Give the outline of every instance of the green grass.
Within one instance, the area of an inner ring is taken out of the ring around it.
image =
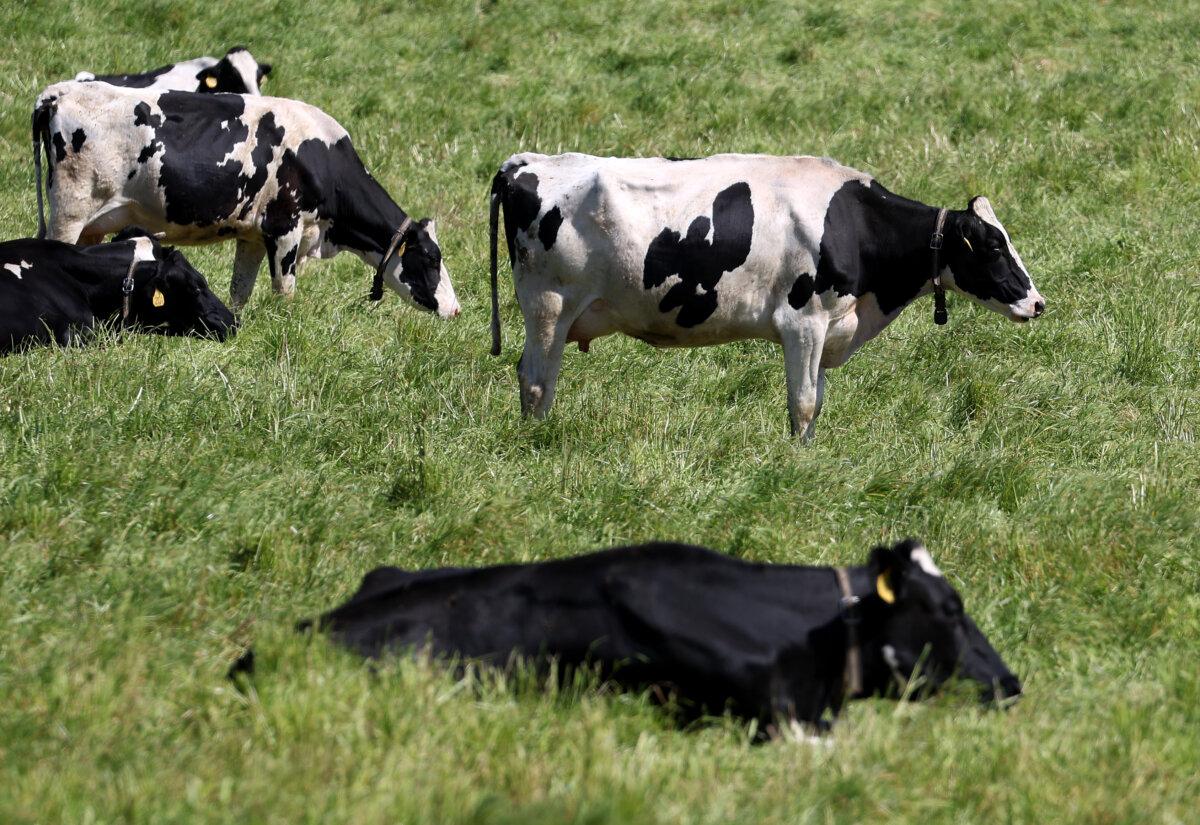
[[[1199,164],[1200,22],[1191,3],[907,2],[526,2],[20,3],[8,1],[0,39],[0,235],[25,236],[35,228],[27,113],[38,89],[81,70],[137,70],[243,43],[276,67],[267,91],[317,103],[347,125],[367,163],[406,209],[434,215],[465,314],[445,323],[388,299],[374,312],[361,302],[372,273],[353,257],[309,265],[290,304],[275,300],[263,275],[239,335],[227,344],[135,336],[83,350],[46,350],[0,361],[0,820],[6,823],[331,822],[615,823],[638,822],[1194,822],[1200,797],[1200,538],[1200,431]],[[953,297],[949,327],[934,328],[926,300],[833,374],[813,446],[787,439],[781,352],[762,342],[672,353],[614,337],[567,356],[554,415],[543,424],[520,421],[515,376],[520,314],[505,289],[505,357],[487,357],[486,192],[491,171],[514,150],[692,155],[724,151],[826,154],[874,174],[894,192],[960,209],[974,193],[991,197],[1050,305],[1043,320],[1020,327]],[[695,541],[750,559],[819,564],[862,560],[873,541],[923,535],[985,632],[1028,688],[1010,713],[982,713],[960,694],[913,707],[874,701],[852,705],[827,747],[750,743],[748,729],[730,720],[679,732],[644,698],[581,686],[555,695],[490,680],[476,691],[434,667],[395,662],[376,675],[352,657],[290,633],[292,622],[335,604],[375,565],[481,564],[562,556],[617,542],[657,538]],[[253,639],[262,657],[254,693],[240,696],[223,679],[228,664]],[[233,249],[229,245],[188,252],[226,296]]]

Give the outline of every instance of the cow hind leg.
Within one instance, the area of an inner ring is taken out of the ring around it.
[[[526,326],[526,341],[518,367],[522,415],[543,419],[552,406],[568,333],[582,308],[566,303],[562,295],[554,292],[543,292],[521,302]]]
[[[780,330],[785,360],[789,416],[792,436],[802,435],[806,442],[814,438],[815,422],[823,397],[823,371],[820,364],[824,341],[824,328],[813,324],[802,324],[792,328]]]
[[[236,244],[231,285],[231,307],[236,313],[245,307],[252,293],[262,261],[267,253],[266,247],[258,242],[239,239]]]

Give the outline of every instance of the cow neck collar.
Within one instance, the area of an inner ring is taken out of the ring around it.
[[[941,280],[941,264],[940,259],[944,241],[944,235],[943,230],[948,210],[944,207],[939,209],[937,216],[934,230],[931,236],[929,245],[932,252],[932,281],[934,292],[934,324],[941,326],[948,322],[948,314],[946,306],[945,290]]]
[[[381,301],[383,296],[383,275],[386,265],[395,252],[405,234],[407,233],[413,224],[412,217],[406,216],[393,235],[380,260],[375,273],[369,298],[373,301]]]
[[[121,302],[121,327],[127,326],[131,308],[131,297],[135,284],[133,275],[136,267],[139,262],[136,247],[132,259],[125,276],[122,281],[121,286],[122,297]]]
[[[840,591],[839,605],[841,618],[846,630],[846,651],[843,678],[843,689],[845,698],[849,699],[860,695],[863,690],[862,652],[859,636],[859,627],[861,623],[860,603],[862,598],[854,594],[850,578],[850,572],[845,567],[835,567],[834,571]]]

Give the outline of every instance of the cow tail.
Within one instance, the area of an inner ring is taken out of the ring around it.
[[[45,102],[40,104],[34,109],[31,120],[31,130],[37,200],[38,222],[37,239],[44,239],[46,235],[46,227],[44,211],[42,165],[42,147],[45,146],[47,164],[51,164],[49,144],[49,123],[53,107],[52,102]]]
[[[499,313],[498,284],[498,230],[499,216],[504,188],[503,170],[494,176],[490,199],[490,274],[491,296],[491,333],[492,339],[491,356],[501,355],[501,327]]]

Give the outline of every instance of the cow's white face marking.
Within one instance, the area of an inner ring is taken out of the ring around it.
[[[1035,306],[1039,303],[1044,304],[1044,300],[1034,285],[1027,268],[1012,243],[1006,230],[999,221],[988,199],[981,196],[973,199],[972,208],[978,218],[1000,231],[1006,243],[1008,252],[1029,282],[1029,290],[1023,298],[1013,304],[1003,305],[993,300],[987,303],[997,305],[992,308],[1000,308],[1002,312],[1006,309],[1014,318],[1031,319],[1037,317],[1039,313]]]
[[[257,81],[258,65],[249,52],[242,50],[227,54],[226,58],[238,73],[249,95],[259,95],[260,93]]]
[[[18,279],[23,279],[22,275],[22,271],[32,269],[32,265],[29,261],[22,260],[19,264],[13,263],[4,264],[4,268],[12,274]]]
[[[929,575],[937,577],[943,577],[943,574],[934,562],[928,550],[922,546],[918,546],[911,551],[910,555],[910,559],[920,567],[923,571]]]
[[[153,242],[149,238],[143,237],[138,237],[133,239],[134,245],[134,260],[141,262],[155,261]]]

